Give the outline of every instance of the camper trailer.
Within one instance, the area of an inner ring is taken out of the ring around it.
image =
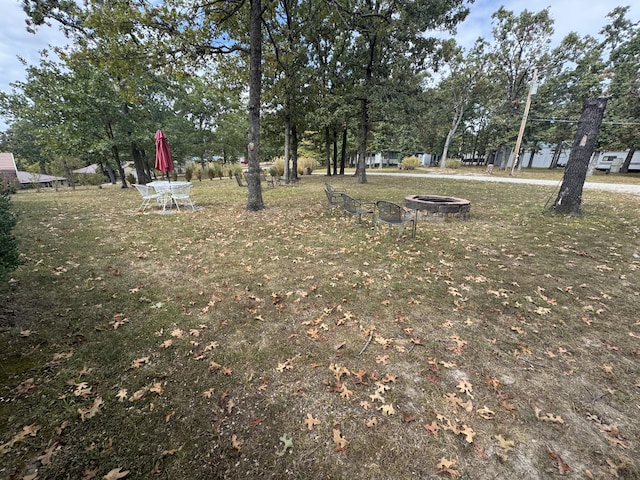
[[[627,156],[627,151],[606,151],[600,153],[597,160],[595,168],[601,171],[605,171],[615,173],[619,172]],[[629,171],[640,171],[640,150],[635,152],[629,166]]]

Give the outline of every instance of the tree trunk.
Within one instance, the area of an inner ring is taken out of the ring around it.
[[[635,144],[632,144],[622,165],[619,171],[619,173],[628,173],[630,164],[636,150]]]
[[[338,130],[336,127],[334,130],[334,134],[333,157],[333,174],[334,176],[338,175],[339,156],[338,137]]]
[[[326,175],[331,177],[331,146],[330,131],[329,126],[325,126],[324,137],[325,135],[325,159],[327,167]]]
[[[553,155],[551,163],[548,169],[552,169],[557,168],[560,156],[562,152],[562,142],[559,142],[557,145]]]
[[[456,113],[453,120],[451,127],[447,135],[444,146],[441,160],[440,161],[440,168],[446,168],[446,163],[448,152],[449,147],[454,135],[458,128],[462,118],[462,113]]]
[[[552,208],[555,212],[573,215],[581,214],[582,193],[590,159],[594,149],[598,133],[607,103],[607,98],[599,97],[598,98],[586,99],[583,104],[583,110],[581,115],[568,162],[565,168],[562,184],[555,202]]]
[[[346,122],[343,126],[342,142],[341,147],[340,171],[340,175],[344,175],[346,159],[347,140],[348,134]]]
[[[366,172],[366,162],[367,140],[370,125],[369,122],[368,103],[366,99],[362,99],[361,114],[361,120],[360,143],[358,151],[358,156],[355,175],[358,177],[358,183],[367,183]]]
[[[298,174],[298,141],[297,128],[295,124],[292,126],[291,133],[292,149],[291,153],[292,157],[291,180],[294,183],[299,181]]]
[[[120,160],[119,154],[119,150],[117,145],[112,145],[111,149],[112,155],[116,164],[121,180],[122,188],[128,188],[127,182],[125,177],[125,173]],[[138,177],[137,183],[142,183]]]
[[[527,166],[527,168],[531,169],[532,167],[535,154],[535,148],[532,148],[530,154]]]
[[[133,159],[137,174],[139,183],[145,184],[151,181],[144,164],[142,155],[136,143],[132,141],[131,146],[131,155]],[[123,184],[123,188],[126,188],[126,180]]]
[[[290,161],[291,153],[290,155],[291,139],[291,97],[287,91],[285,98],[285,104],[284,108],[285,114],[284,147],[284,172],[283,172],[285,183],[289,184],[290,180]]]
[[[259,150],[260,146],[260,112],[261,90],[261,56],[262,30],[261,26],[262,4],[261,0],[250,0],[249,26],[250,46],[249,91],[248,119],[249,123],[248,142],[248,172],[247,176],[248,196],[246,210],[257,211],[264,209],[261,187],[260,176]]]

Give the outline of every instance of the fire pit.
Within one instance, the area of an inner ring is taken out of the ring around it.
[[[459,216],[463,219],[467,218],[469,214],[471,205],[469,200],[453,197],[430,195],[411,195],[405,197],[405,207],[416,210],[424,215],[444,216],[448,217]]]

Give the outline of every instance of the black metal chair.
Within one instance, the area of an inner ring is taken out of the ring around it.
[[[385,223],[389,225],[389,233],[391,233],[393,226],[399,226],[398,240],[401,237],[405,224],[412,222],[412,238],[416,237],[417,210],[412,212],[397,204],[389,201],[380,200],[375,202],[377,214],[375,222],[375,229],[377,230],[378,223]]]
[[[343,207],[344,205],[343,195],[346,194],[346,190],[334,187],[329,184],[325,183],[324,190],[327,197],[328,203],[327,207],[330,208],[337,206]]]
[[[368,214],[372,214],[372,223],[373,219],[374,210],[366,207],[363,202],[348,195],[347,193],[342,194],[343,204],[343,208],[344,212],[353,216],[357,218],[357,222],[360,223],[362,215]]]

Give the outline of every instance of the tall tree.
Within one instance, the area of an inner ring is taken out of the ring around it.
[[[392,84],[404,74],[412,75],[417,70],[427,65],[438,41],[424,34],[431,30],[445,30],[452,31],[458,23],[465,18],[468,12],[463,0],[444,0],[436,2],[428,1],[399,0],[391,2],[384,0],[331,0],[344,20],[346,29],[354,32],[351,38],[349,65],[353,72],[355,96],[359,104],[360,118],[358,156],[356,171],[359,183],[367,183],[365,158],[366,158],[372,115],[379,108],[381,99],[389,98],[388,94],[393,88],[387,88],[388,82]]]
[[[516,138],[522,113],[521,104],[528,93],[529,85],[535,70],[539,71],[542,81],[550,59],[549,54],[551,38],[553,31],[553,21],[547,8],[536,13],[525,10],[517,16],[501,6],[492,16],[493,22],[493,46],[489,58],[491,62],[490,71],[491,83],[494,87],[493,106],[491,121],[497,134],[494,142],[498,150],[501,168],[505,168],[509,159],[505,154]]]
[[[581,115],[568,162],[564,172],[563,181],[553,206],[554,212],[574,215],[578,215],[582,213],[581,207],[582,203],[582,192],[591,156],[594,150],[599,130],[607,103],[607,98],[603,97],[584,100],[583,111]]]
[[[439,84],[439,88],[444,90],[442,97],[448,107],[450,123],[442,152],[440,167],[445,168],[450,144],[478,91],[485,82],[483,82],[486,59],[484,52],[486,45],[485,40],[479,39],[465,58],[463,51],[458,48],[446,63],[448,74]]]
[[[608,64],[607,75],[610,81],[608,88],[608,94],[610,98],[608,108],[608,115],[615,123],[604,128],[605,135],[609,134],[609,145],[615,148],[627,150],[627,155],[620,169],[620,173],[627,173],[632,157],[639,146],[640,126],[640,22],[632,22],[627,18],[629,7],[618,7],[607,15],[611,22],[601,31],[605,36],[603,46],[607,55]]]

